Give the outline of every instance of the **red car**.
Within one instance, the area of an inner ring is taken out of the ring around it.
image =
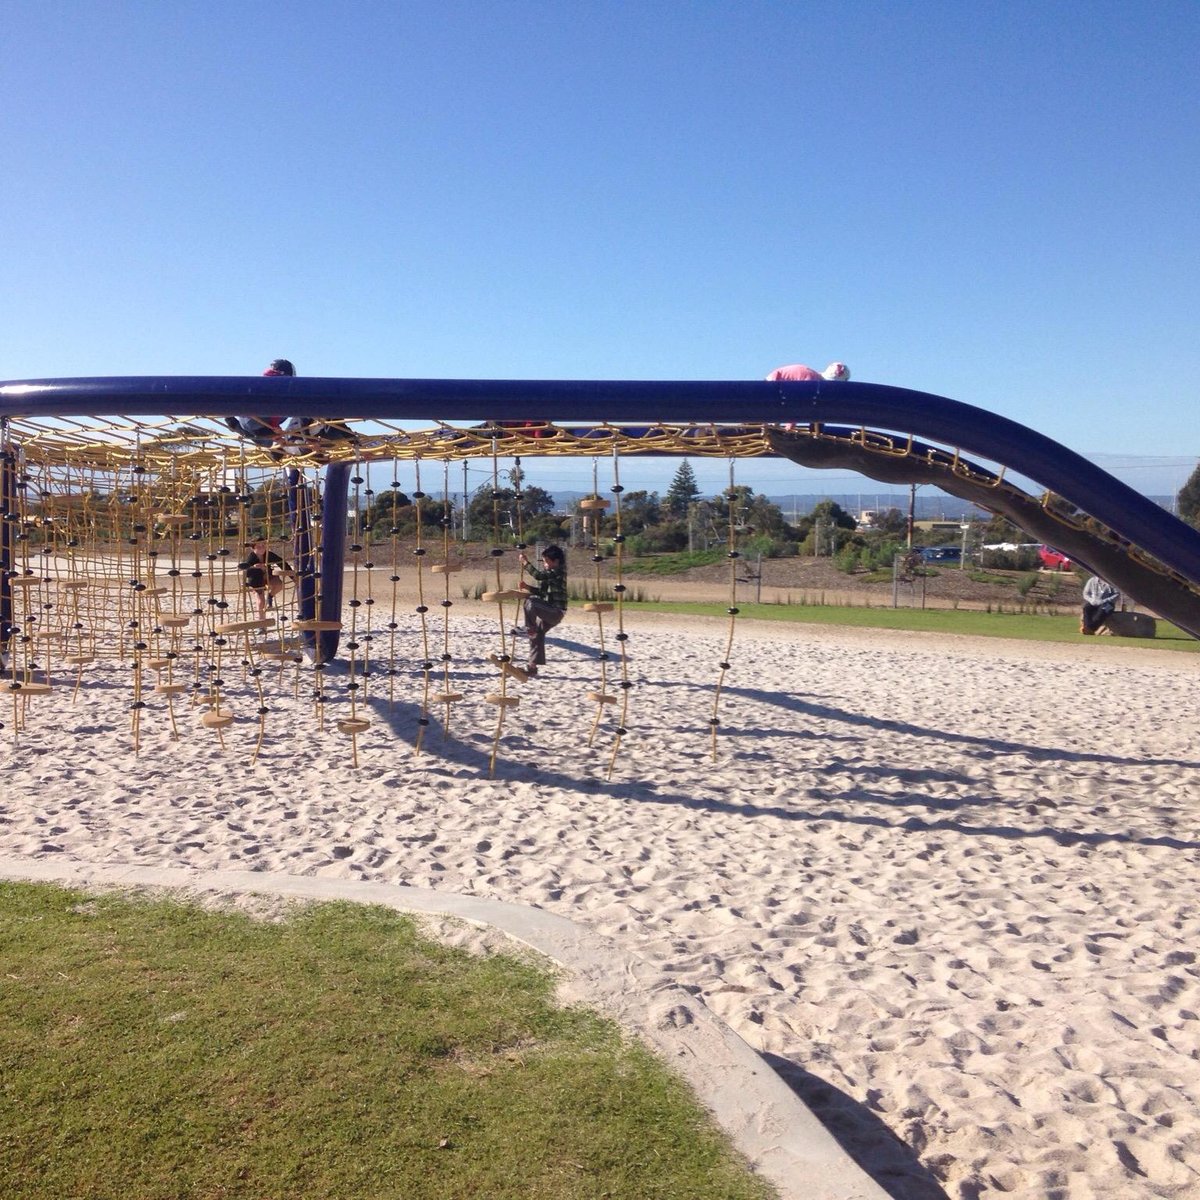
[[[1038,548],[1038,554],[1044,569],[1065,571],[1070,570],[1072,566],[1070,558],[1055,549],[1043,544]]]

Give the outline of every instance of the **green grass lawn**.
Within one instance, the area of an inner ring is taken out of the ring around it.
[[[28,1200],[77,1198],[396,1198],[630,1198],[762,1199],[772,1193],[744,1167],[683,1087],[648,1051],[624,1041],[616,1026],[586,1011],[555,1006],[552,977],[536,965],[511,957],[478,958],[419,938],[410,919],[389,909],[337,903],[298,908],[283,922],[258,921],[166,900],[87,895],[46,885],[0,884],[0,1195]]]
[[[1163,649],[1194,653],[1200,651],[1200,642],[1165,621],[1158,620],[1156,638],[1085,637],[1078,632],[1078,617],[1025,613],[991,612],[957,609],[880,608],[834,605],[738,603],[738,617],[757,620],[794,622],[1006,638],[1048,642],[1085,643],[1096,641],[1137,649]],[[728,616],[729,605],[716,603],[654,601],[634,603],[635,610],[715,616]]]

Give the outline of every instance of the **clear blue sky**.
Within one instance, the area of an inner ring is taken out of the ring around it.
[[[2,0],[0,378],[143,374],[255,374],[283,354],[305,375],[671,379],[759,378],[779,363],[847,361],[855,378],[931,391],[999,412],[1088,455],[1144,492],[1178,488],[1200,454],[1200,71],[1200,3],[1194,0],[939,2],[454,2],[259,3],[254,0]],[[742,464],[740,480],[769,493],[811,490],[789,463]],[[551,489],[568,487],[580,467],[547,459],[534,472]],[[696,465],[704,486],[722,487],[724,468]],[[633,486],[667,486],[654,475],[630,465]]]

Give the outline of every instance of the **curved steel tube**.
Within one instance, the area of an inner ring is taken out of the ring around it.
[[[881,384],[848,382],[570,381],[270,378],[256,377],[146,377],[36,380],[0,384],[0,415],[153,415],[167,413],[220,416],[259,411],[320,413],[325,418],[386,418],[396,420],[484,420],[524,418],[559,421],[645,422],[648,413],[663,422],[825,423],[838,421],[884,428],[942,441],[999,463],[1051,489],[1191,581],[1200,583],[1200,533],[1079,455],[1024,426],[976,407],[935,395]]]

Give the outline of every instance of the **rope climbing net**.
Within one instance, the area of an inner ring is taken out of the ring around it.
[[[457,542],[449,466],[462,458],[491,458],[495,494],[499,495],[499,460],[563,454],[592,456],[594,489],[578,506],[594,576],[581,607],[592,624],[598,679],[585,673],[581,702],[593,704],[588,747],[608,731],[610,777],[629,729],[631,681],[626,622],[620,463],[622,452],[705,455],[768,452],[759,426],[556,427],[541,422],[405,431],[377,421],[346,423],[352,435],[324,445],[296,442],[264,447],[234,436],[215,419],[89,420],[6,417],[0,420],[3,700],[0,721],[16,740],[34,719],[51,719],[52,692],[76,698],[104,666],[123,679],[129,738],[139,753],[147,728],[184,735],[186,717],[223,749],[233,725],[254,730],[249,758],[290,733],[271,718],[282,695],[310,703],[315,734],[341,734],[352,765],[380,703],[402,703],[401,677],[414,675],[418,694],[414,753],[421,754],[430,724],[449,734],[454,707],[470,690],[460,663],[471,660],[478,637],[452,618],[467,557]],[[498,673],[485,699],[497,714],[488,771],[495,773],[505,727],[531,674],[519,665],[518,629],[526,593],[512,556],[528,549],[519,484],[507,527],[494,504],[487,587],[477,597],[496,606],[497,650],[484,658]],[[245,565],[252,552],[264,563],[266,583],[253,588]],[[422,472],[442,474],[440,501],[423,491]],[[602,497],[597,463],[611,458],[610,497]],[[331,688],[329,675],[337,646],[344,652]]]

